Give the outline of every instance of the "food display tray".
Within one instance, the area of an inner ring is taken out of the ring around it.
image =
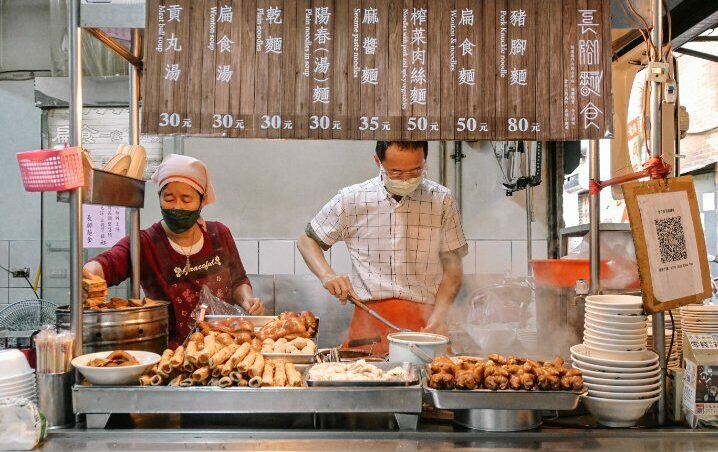
[[[296,364],[311,364],[315,362],[315,355],[307,354],[275,353],[261,353],[265,358],[274,359],[281,359]],[[214,320],[218,320],[230,318],[241,317],[251,321],[255,328],[255,332],[259,331],[264,326],[271,321],[277,318],[277,316],[244,316],[222,315],[208,315],[205,317],[207,321]],[[320,319],[317,316],[317,331],[314,337],[310,338],[317,347],[318,343]]]
[[[371,364],[386,372],[396,367],[402,367],[407,373],[409,379],[400,381],[352,381],[348,380],[344,381],[328,381],[310,380],[308,376],[311,365],[304,373],[304,379],[309,387],[386,387],[409,386],[416,385],[420,382],[418,373],[413,365],[409,363],[391,362],[377,362]]]
[[[112,386],[88,386],[74,385],[73,390],[73,405],[76,414],[86,414],[87,428],[104,428],[111,414],[129,413],[148,414],[238,414],[261,413],[265,414],[296,413],[332,414],[343,413],[393,413],[400,429],[416,429],[422,406],[422,388],[420,384],[410,386],[372,387],[333,387],[269,388],[170,387]]]
[[[585,395],[588,391],[538,391],[516,390],[500,390],[496,391],[486,390],[438,390],[429,388],[424,379],[424,391],[431,400],[434,406],[439,409],[454,410],[488,409],[501,410],[572,410],[577,408],[581,397]]]

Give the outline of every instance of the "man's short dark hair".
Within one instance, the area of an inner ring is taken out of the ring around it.
[[[384,161],[386,155],[386,151],[390,146],[395,145],[402,149],[406,150],[413,149],[419,149],[423,150],[424,155],[425,159],[428,155],[428,141],[377,141],[375,150],[376,154],[380,161]]]

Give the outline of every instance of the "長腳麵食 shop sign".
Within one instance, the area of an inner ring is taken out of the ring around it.
[[[149,133],[261,138],[451,140],[569,140],[603,138],[610,127],[611,56],[609,2],[598,0],[185,0],[147,0],[142,108],[143,132]]]

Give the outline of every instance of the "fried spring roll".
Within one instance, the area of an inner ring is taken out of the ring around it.
[[[180,386],[181,387],[189,387],[194,385],[194,380],[193,380],[191,375],[189,375],[189,376],[182,380],[181,379]]]
[[[285,367],[285,371],[287,379],[288,386],[293,387],[302,387],[302,376],[297,370],[293,363],[286,363]]]
[[[262,341],[259,339],[257,338],[253,338],[250,343],[253,350],[254,349],[256,352],[260,352],[262,348]]]
[[[273,379],[273,386],[279,387],[283,387],[287,385],[287,379],[285,367],[285,362],[282,360],[277,360],[275,363],[275,371]]]
[[[205,366],[198,369],[192,373],[192,379],[195,383],[199,383],[208,380],[210,375],[210,371],[209,367]]]
[[[195,332],[189,337],[188,342],[194,342],[199,346],[198,348],[202,346],[204,341],[204,335],[200,332]]]
[[[263,372],[265,364],[264,358],[261,354],[257,353],[256,357],[254,362],[248,370],[249,377],[262,377]]]
[[[273,382],[274,370],[275,366],[273,361],[269,360],[266,360],[262,377],[262,386],[272,386]]]
[[[189,371],[188,366],[196,367],[197,361],[198,347],[198,343],[194,341],[189,341],[184,351],[184,359],[183,368]]]
[[[220,378],[210,378],[210,379],[207,384],[209,386],[219,386],[219,382]]]
[[[230,373],[230,377],[235,383],[239,383],[239,381],[243,380],[243,376],[241,372],[235,370]]]
[[[224,346],[227,346],[234,343],[234,338],[229,334],[225,332],[218,334],[215,340]]]
[[[223,388],[227,387],[232,386],[233,382],[232,378],[231,378],[227,376],[224,376],[219,379],[219,386]]]
[[[260,388],[262,385],[262,378],[258,376],[254,376],[256,377],[253,377],[249,380],[248,385],[251,388]]]
[[[229,360],[233,368],[237,366],[247,355],[251,349],[251,344],[247,342],[239,346],[237,350],[233,353]]]
[[[158,368],[157,373],[163,376],[163,377],[167,377],[171,371],[172,367],[170,361],[173,356],[174,352],[170,349],[166,349],[163,353],[161,358],[158,364]]]
[[[180,374],[178,375],[168,382],[168,386],[180,386],[181,381],[182,381],[186,378],[186,374]]]
[[[223,370],[224,366],[223,365],[221,366],[216,367],[213,369],[211,369],[211,376],[214,378],[220,378],[223,376],[221,372]]]
[[[254,350],[250,350],[246,357],[239,363],[236,366],[237,371],[244,373],[248,371],[255,361],[258,354]]]
[[[230,376],[231,373],[234,369],[230,361],[228,359],[228,361],[223,364],[223,365],[218,367],[221,376]]]
[[[163,379],[163,377],[159,374],[155,374],[157,375],[152,376],[150,382],[151,385],[154,386],[158,386],[162,385]]]
[[[151,384],[152,376],[150,375],[141,375],[139,378],[139,384],[142,386],[150,386]]]
[[[230,344],[225,346],[218,351],[210,358],[208,363],[210,368],[213,369],[225,363],[233,354],[239,346],[231,342]]]
[[[241,378],[236,383],[238,387],[247,387],[248,385],[248,380]]]
[[[197,360],[198,364],[203,366],[208,363],[213,354],[217,352],[220,346],[217,342],[215,336],[211,335],[205,336],[204,346],[197,356]]]
[[[170,363],[173,369],[179,368],[183,365],[185,357],[185,347],[180,345],[180,346],[176,348],[172,357],[170,360]]]

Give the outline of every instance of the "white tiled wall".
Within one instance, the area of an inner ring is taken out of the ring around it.
[[[0,305],[8,303],[8,295],[9,289],[7,288],[0,288]]]
[[[311,273],[296,246],[296,240],[262,240],[242,239],[236,241],[239,253],[246,270],[250,274],[297,274],[302,275]],[[464,274],[491,274],[521,276],[526,276],[526,242],[505,240],[468,240],[468,253],[463,260]],[[344,242],[339,242],[324,254],[337,274],[350,274],[352,270],[350,257]],[[538,259],[547,257],[547,240],[534,240],[533,245],[533,257]]]
[[[19,241],[9,241],[9,266],[10,270],[14,270],[29,267],[30,269],[30,281],[34,282],[35,277],[40,263],[40,240],[23,240]],[[9,280],[9,287],[27,287],[27,282],[22,278],[11,278]]]
[[[9,269],[9,241],[0,241],[0,266],[4,267]],[[7,288],[9,284],[9,275],[5,270],[0,269],[0,288]],[[4,298],[0,294],[0,303],[2,303]],[[5,296],[5,301],[6,303],[7,296]]]

